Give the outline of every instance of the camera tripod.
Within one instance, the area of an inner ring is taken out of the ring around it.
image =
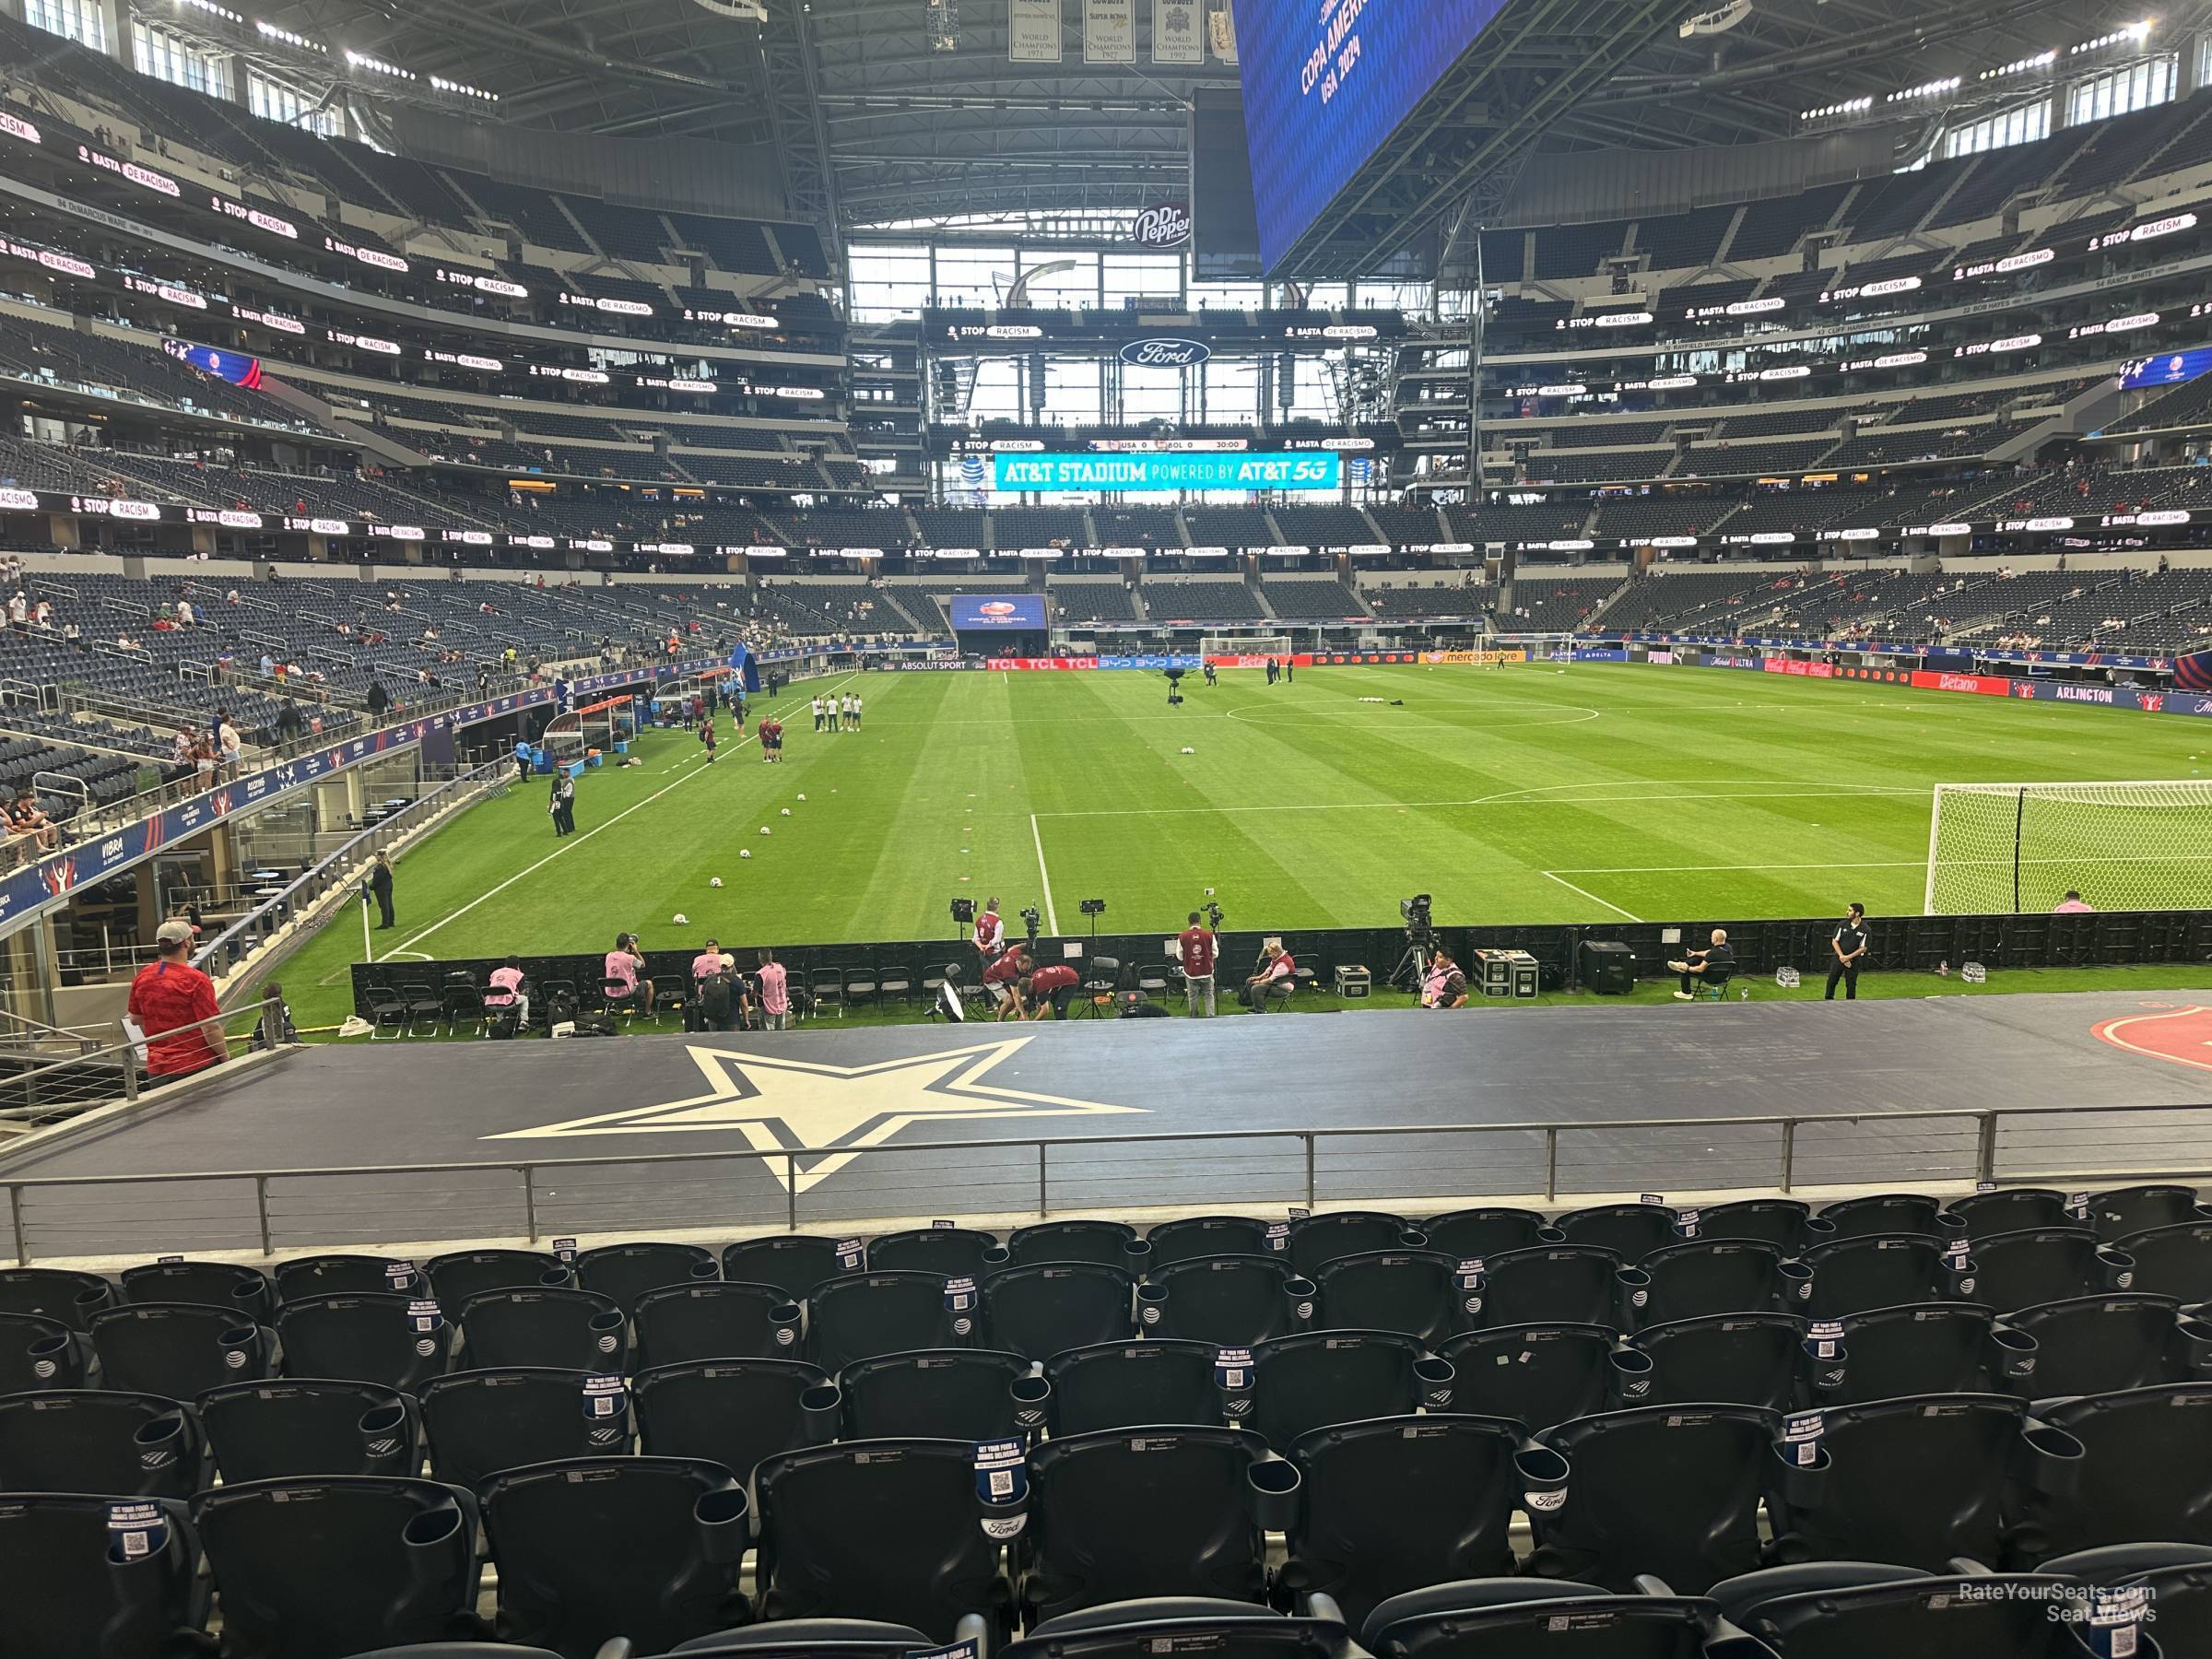
[[[1401,986],[1415,995],[1419,994],[1428,974],[1434,944],[1433,935],[1425,930],[1418,933],[1408,929],[1406,949],[1389,977],[1389,983]]]

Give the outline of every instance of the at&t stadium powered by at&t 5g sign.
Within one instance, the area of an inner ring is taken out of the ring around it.
[[[1111,489],[1135,492],[1222,491],[1336,491],[1342,485],[1342,459],[1336,453],[1244,453],[1204,452],[1160,453],[999,453],[993,455],[994,487],[999,491],[1045,494]]]

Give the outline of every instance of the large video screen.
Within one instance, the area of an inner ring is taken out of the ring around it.
[[[1232,0],[1263,263],[1271,270],[1502,8],[1506,0]]]
[[[2212,370],[2212,347],[2199,347],[2138,359],[2124,364],[2121,375],[2121,386],[2124,391],[2176,385],[2195,379]]]
[[[955,631],[1004,630],[1020,629],[1042,629],[1047,626],[1043,596],[1032,594],[989,595],[957,594],[948,597],[947,603]]]
[[[999,491],[1048,494],[1103,490],[1134,492],[1232,491],[1335,491],[1342,487],[1342,459],[1335,452],[1238,452],[1002,453],[993,455],[993,485]]]

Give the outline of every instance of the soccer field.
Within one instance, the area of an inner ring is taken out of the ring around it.
[[[1104,899],[1106,931],[1171,931],[1212,887],[1234,928],[1394,925],[1400,898],[1430,891],[1439,924],[1825,915],[1857,899],[1876,915],[1919,912],[1935,782],[2187,777],[2199,769],[2195,723],[2077,707],[1688,669],[1533,665],[1485,672],[1461,666],[1317,668],[1271,688],[1257,671],[1227,672],[1170,708],[1162,677],[1148,674],[874,674],[825,683],[865,694],[865,730],[815,735],[802,698],[786,697],[786,762],[769,768],[749,740],[707,769],[691,734],[648,734],[639,769],[589,772],[578,788],[576,837],[554,840],[541,782],[472,809],[400,862],[397,929],[376,938],[380,960],[606,949],[622,929],[660,948],[715,935],[729,945],[950,937],[952,898],[1000,896],[1006,917],[1035,902],[1049,932],[1087,932],[1080,900]],[[346,916],[286,976],[312,981],[359,959],[361,939]],[[2098,900],[2092,855],[2077,883]]]

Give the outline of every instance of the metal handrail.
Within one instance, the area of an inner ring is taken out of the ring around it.
[[[105,1060],[115,1063],[122,1078],[121,1100],[135,1101],[141,1094],[136,1053],[141,1041],[127,1037],[121,1041],[96,1048],[17,1074],[6,1080],[10,1093],[34,1088],[39,1079],[55,1077],[67,1073],[82,1073],[87,1066]],[[143,1041],[149,1044],[159,1044],[181,1033],[226,1026],[252,1011],[258,1021],[281,1017],[282,1004],[272,998],[149,1035]],[[61,1101],[0,1110],[0,1121],[13,1122],[52,1116],[65,1109]],[[229,1062],[224,1060],[194,1076],[211,1072]],[[85,1102],[81,1109],[103,1102]]]
[[[1590,1122],[1367,1125],[1324,1128],[1158,1132],[1121,1135],[883,1143],[865,1148],[872,1157],[900,1153],[1033,1152],[1036,1159],[1039,1217],[1050,1216],[1051,1148],[1083,1148],[1229,1142],[1293,1142],[1302,1153],[1305,1204],[1311,1208],[1324,1200],[1318,1152],[1326,1143],[1393,1136],[1542,1135],[1545,1147],[1544,1200],[1556,1202],[1559,1194],[1559,1142],[1562,1135],[1659,1130],[1771,1127],[1782,1130],[1772,1182],[1729,1182],[1711,1190],[1794,1190],[1797,1131],[1807,1126],[1944,1122],[1974,1125],[1974,1180],[1995,1181],[2000,1124],[2018,1120],[2119,1113],[2212,1112],[2212,1101],[2171,1104],[1929,1109],[1853,1114],[1800,1113],[1742,1117],[1613,1119]],[[271,1182],[511,1172],[520,1178],[521,1233],[535,1243],[541,1235],[536,1210],[542,1176],[612,1167],[702,1166],[738,1160],[780,1160],[784,1168],[786,1229],[797,1232],[800,1159],[852,1154],[854,1147],[820,1147],[732,1148],[724,1150],[475,1162],[420,1162],[316,1168],[175,1171],[144,1174],[0,1178],[8,1200],[19,1263],[27,1262],[23,1195],[45,1191],[223,1182],[253,1183],[263,1254],[275,1254],[268,1198]],[[2171,1178],[2212,1173],[2210,1159],[2206,1170],[2036,1171],[2013,1180]],[[467,1236],[493,1236],[499,1230],[487,1225]]]

